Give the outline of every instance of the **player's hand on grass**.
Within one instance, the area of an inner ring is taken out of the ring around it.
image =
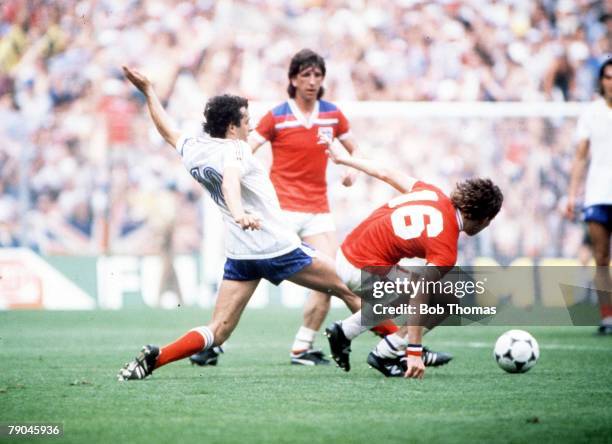
[[[152,86],[151,82],[148,78],[138,71],[124,66],[122,66],[125,75],[130,82],[138,89],[145,94],[147,94]]]
[[[407,369],[404,375],[405,378],[409,378],[422,379],[425,373],[425,366],[420,356],[410,356],[410,354],[407,358]]]
[[[245,213],[241,216],[235,218],[235,222],[238,223],[243,230],[259,230],[261,227],[261,223],[260,219],[253,215]]]

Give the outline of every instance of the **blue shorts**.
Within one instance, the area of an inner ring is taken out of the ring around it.
[[[594,205],[583,208],[584,222],[596,222],[601,224],[605,227],[610,231],[612,231],[612,205]]]
[[[311,264],[316,252],[305,244],[283,255],[277,257],[266,259],[254,259],[244,260],[227,258],[224,268],[223,280],[248,281],[263,278],[275,285],[279,284],[284,280]]]

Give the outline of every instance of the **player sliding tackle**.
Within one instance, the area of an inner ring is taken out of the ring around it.
[[[161,105],[149,80],[137,71],[124,67],[125,76],[144,94],[151,117],[160,135],[177,150],[187,170],[208,192],[221,211],[226,228],[226,251],[227,259],[212,318],[209,324],[191,330],[174,342],[160,349],[152,345],[144,346],[139,356],[122,368],[118,375],[119,380],[144,379],[156,369],[169,363],[221,344],[226,341],[236,326],[243,310],[263,277],[276,285],[285,279],[312,289],[340,297],[353,312],[359,310],[361,300],[337,277],[331,260],[302,245],[298,237],[283,218],[275,192],[264,168],[253,156],[250,147],[246,142],[249,131],[248,101],[244,98],[228,95],[217,96],[210,99],[205,108],[203,129],[207,134],[197,138],[181,135]]]
[[[424,258],[427,262],[426,279],[432,281],[440,279],[456,263],[458,238],[461,231],[472,237],[488,226],[501,208],[503,197],[499,188],[488,179],[477,178],[458,183],[450,198],[436,187],[408,176],[400,171],[384,167],[372,160],[348,156],[322,138],[321,142],[329,144],[328,154],[335,163],[360,170],[391,185],[402,194],[376,210],[350,233],[342,244],[337,256],[336,271],[349,288],[357,293],[361,291],[362,270],[368,267],[394,267],[403,258]],[[418,317],[411,324],[382,339],[368,357],[368,363],[386,376],[404,376],[410,378],[422,378],[425,370],[424,353],[422,345],[423,319]],[[344,320],[333,324],[326,330],[333,358],[342,369],[349,370],[350,341],[368,329],[361,324],[362,317],[359,311]],[[428,294],[420,292],[414,300],[416,306],[427,302]],[[444,319],[440,318],[426,325],[431,328]]]

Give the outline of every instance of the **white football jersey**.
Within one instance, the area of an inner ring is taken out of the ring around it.
[[[577,127],[577,137],[578,141],[589,139],[590,162],[588,170],[585,188],[585,206],[604,204],[612,204],[612,110],[602,98],[590,104],[580,118]]]
[[[210,195],[222,212],[226,230],[225,248],[227,257],[234,259],[262,259],[280,256],[300,246],[301,241],[284,217],[272,184],[265,169],[253,155],[250,147],[245,141],[214,138],[207,135],[200,137],[191,137],[183,135],[179,139],[176,147],[182,158],[185,167]],[[241,177],[240,182],[243,208],[247,213],[257,216],[261,221],[261,229],[245,231],[235,222],[226,204],[222,191],[223,171],[227,166],[235,166],[240,169]]]

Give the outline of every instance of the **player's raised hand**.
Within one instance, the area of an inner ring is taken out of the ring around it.
[[[145,94],[147,94],[152,86],[151,81],[144,75],[135,69],[131,69],[126,66],[122,66],[123,70],[126,77],[135,87]]]
[[[565,208],[564,214],[566,218],[570,220],[574,220],[576,216],[575,209],[576,204],[575,200],[573,196],[569,196],[566,203]]]
[[[235,218],[235,222],[238,223],[243,230],[259,230],[261,227],[261,223],[260,219],[253,215],[245,213],[242,216]]]
[[[407,358],[407,369],[404,375],[405,378],[409,378],[422,379],[425,373],[425,366],[420,356],[412,356],[410,354]]]

